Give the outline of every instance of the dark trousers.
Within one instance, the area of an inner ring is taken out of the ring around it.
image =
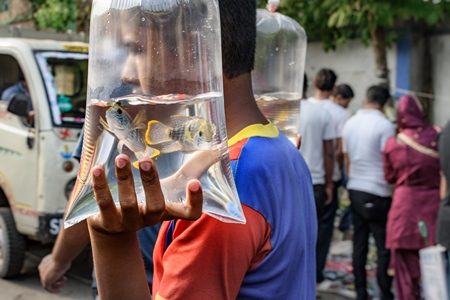
[[[317,242],[316,249],[316,282],[319,283],[324,280],[323,271],[325,267],[327,257],[331,243],[333,235],[334,227],[334,222],[338,205],[338,189],[340,185],[340,182],[334,182],[333,193],[333,197],[332,202],[328,205],[324,207],[324,213],[319,221]]]
[[[350,206],[348,206],[345,210],[341,218],[338,228],[342,233],[346,233],[350,231],[352,223],[352,218]]]
[[[318,185],[313,185],[313,189],[316,207],[317,220],[318,219],[319,221],[322,217],[325,211],[325,204],[327,196],[326,195],[325,185],[321,184],[316,184]],[[320,221],[319,224],[320,226]]]
[[[390,300],[395,298],[391,290],[393,278],[387,274],[390,261],[390,251],[385,248],[387,215],[392,201],[390,197],[381,197],[368,193],[353,190],[349,190],[349,194],[351,202],[351,210],[353,218],[354,229],[353,244],[353,271],[355,279],[355,286],[358,300],[366,300],[368,297],[366,286],[367,282],[366,277],[366,266],[368,250],[368,239],[371,232],[375,240],[377,251],[377,281],[381,294],[381,300]]]

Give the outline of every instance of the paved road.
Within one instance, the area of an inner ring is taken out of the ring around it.
[[[41,258],[51,251],[51,246],[44,246],[30,242],[29,246],[30,250],[26,255],[23,274],[13,279],[4,280],[0,279],[0,300],[64,300],[68,299],[87,300],[92,300],[91,291],[89,285],[88,275],[90,270],[89,261],[86,257],[86,254],[80,256],[76,262],[81,262],[74,266],[68,274],[68,279],[65,287],[60,294],[52,294],[43,289],[40,283],[37,268]],[[81,265],[86,267],[80,268]]]
[[[89,286],[85,283],[83,283],[75,279],[69,278],[67,282],[67,285],[60,294],[51,294],[47,292],[41,287],[37,273],[31,272],[12,280],[0,280],[0,300],[45,300],[70,299],[89,300],[94,298],[91,295]]]

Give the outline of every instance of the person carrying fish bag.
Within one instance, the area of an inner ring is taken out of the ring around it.
[[[247,224],[235,224],[223,222],[203,213],[196,222],[177,219],[162,223],[154,253],[153,297],[160,299],[315,299],[315,246],[317,227],[311,177],[305,162],[293,144],[274,126],[260,112],[254,99],[250,75],[254,62],[256,30],[256,0],[219,0],[221,24],[226,126],[232,170]],[[120,202],[127,207],[126,211],[114,207],[104,170],[98,166],[92,170],[95,196],[101,209],[100,213],[88,219],[88,224],[100,297],[104,299],[152,299],[145,277],[145,268],[141,258],[136,231],[147,222],[134,222],[143,219],[132,186],[131,160],[126,156],[121,155],[115,159]],[[150,157],[140,158],[141,175],[144,180],[153,183],[147,194],[147,203],[161,205],[150,214],[154,222],[174,217],[170,210],[163,211],[161,192],[156,167]],[[196,181],[188,183],[187,192],[190,200],[184,208],[193,214],[200,199],[201,186]],[[202,0],[190,0],[190,2],[202,3]],[[187,213],[188,218],[196,215]],[[139,82],[139,75],[133,82]],[[148,83],[140,81],[141,86]]]

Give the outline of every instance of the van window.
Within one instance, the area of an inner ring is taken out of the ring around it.
[[[9,101],[12,95],[16,93],[21,93],[29,96],[28,89],[23,73],[16,59],[9,55],[4,54],[0,54],[0,66],[2,66],[0,69],[0,100]]]
[[[36,51],[35,54],[46,89],[53,119],[54,126],[70,127],[81,128],[85,118],[85,113],[87,89],[88,54],[84,53],[61,52],[49,51]]]

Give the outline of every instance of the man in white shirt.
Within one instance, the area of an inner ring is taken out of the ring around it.
[[[316,278],[316,282],[319,284],[325,280],[322,273],[325,266],[327,256],[333,232],[333,226],[328,226],[334,223],[330,215],[334,215],[337,207],[338,197],[337,189],[340,185],[343,162],[341,137],[342,131],[345,124],[348,119],[347,111],[341,106],[333,102],[331,98],[336,89],[335,85],[337,77],[334,71],[330,69],[321,69],[316,75],[313,82],[314,91],[315,91],[314,97],[309,97],[308,102],[319,106],[323,110],[327,111],[331,118],[331,122],[335,133],[334,144],[334,152],[332,183],[326,186],[327,194],[330,200],[328,201],[321,218],[319,222],[318,240],[316,250],[316,265],[317,269]],[[319,291],[322,287],[318,285]]]
[[[327,195],[326,186],[332,186],[332,179],[334,162],[333,143],[335,137],[335,133],[328,112],[319,106],[312,104],[307,101],[303,100],[301,106],[299,133],[302,137],[300,151],[306,162],[310,171],[312,178],[318,220],[320,220],[325,210],[325,205],[330,199]]]
[[[368,240],[371,232],[375,239],[377,250],[377,281],[380,288],[382,300],[394,299],[391,289],[392,279],[387,273],[390,260],[390,252],[385,247],[387,215],[391,204],[391,190],[384,178],[382,154],[385,144],[389,137],[393,136],[395,132],[391,122],[386,119],[382,112],[384,106],[389,98],[389,91],[382,86],[373,86],[368,89],[365,102],[362,109],[348,121],[343,130],[343,149],[346,168],[349,179],[347,186],[351,202],[351,209],[354,227],[353,248],[353,271],[355,278],[355,286],[358,300],[368,299],[368,294],[366,288],[366,264],[368,249]]]

